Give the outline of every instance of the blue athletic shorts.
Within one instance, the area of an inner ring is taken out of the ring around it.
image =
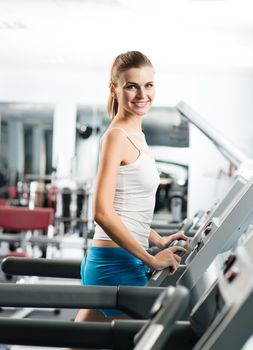
[[[116,286],[120,285],[141,286],[145,285],[148,281],[147,274],[147,266],[140,260],[121,247],[101,247],[93,246],[88,249],[87,253],[82,262],[81,267],[81,279],[83,285],[99,285]],[[100,311],[107,317],[122,314],[122,311],[113,309],[101,309]]]

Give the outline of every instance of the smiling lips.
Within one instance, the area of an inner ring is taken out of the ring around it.
[[[137,107],[141,108],[145,107],[148,103],[150,101],[142,101],[138,102],[133,102],[133,104]]]

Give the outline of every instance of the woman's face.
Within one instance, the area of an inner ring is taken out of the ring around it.
[[[142,116],[148,112],[152,104],[155,95],[154,80],[154,71],[152,67],[148,66],[144,66],[140,68],[132,68],[121,73],[118,80],[117,85],[115,88],[115,92],[118,103],[118,113]]]

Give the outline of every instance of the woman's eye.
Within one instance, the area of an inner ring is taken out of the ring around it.
[[[131,90],[135,89],[135,85],[129,85],[128,84],[127,89]]]
[[[153,86],[153,83],[149,83],[145,86],[148,88],[153,88],[154,84]]]

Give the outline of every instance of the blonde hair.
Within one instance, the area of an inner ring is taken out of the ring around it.
[[[131,68],[140,68],[144,66],[149,66],[153,68],[151,61],[145,55],[138,51],[128,51],[117,56],[113,62],[111,69],[110,79],[110,83],[117,87],[117,82],[121,73]],[[117,113],[118,109],[118,102],[116,98],[110,94],[108,100],[107,105],[107,109],[109,116],[113,119]]]

